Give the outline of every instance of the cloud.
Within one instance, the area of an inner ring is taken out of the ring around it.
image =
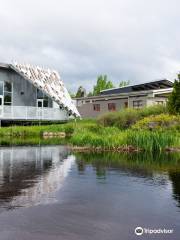
[[[130,79],[132,83],[153,80],[164,77],[173,79],[179,70],[180,54],[179,41],[180,43],[179,20],[179,12],[180,2],[177,0],[153,0],[149,1],[139,0],[134,1],[130,0],[93,0],[89,1],[79,0],[74,1],[72,0],[33,0],[29,1],[17,0],[8,0],[4,1],[0,0],[0,30],[1,34],[0,41],[0,61],[9,63],[12,59],[16,59],[20,62],[28,62],[54,68],[58,70],[68,88],[72,91],[76,91],[79,85],[84,85],[89,91],[95,83],[98,74],[107,74],[114,84],[117,84],[122,80]]]

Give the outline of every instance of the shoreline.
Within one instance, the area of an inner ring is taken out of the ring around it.
[[[101,147],[82,146],[69,146],[68,144],[68,148],[73,151],[76,152],[108,152],[131,153],[132,153],[147,152],[141,148],[139,148],[132,146],[123,146],[111,148]],[[163,152],[180,152],[180,147],[166,147],[166,148],[161,151]]]

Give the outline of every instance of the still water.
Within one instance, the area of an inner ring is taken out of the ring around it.
[[[61,239],[66,240],[105,240],[158,239],[180,239],[180,155],[176,154],[167,154],[155,156],[150,155],[138,154],[73,154],[64,146],[39,146],[35,147],[16,147],[0,148],[0,240],[57,240]],[[174,233],[164,234],[144,234],[140,236],[135,236],[134,229],[138,226],[149,229],[171,229]]]

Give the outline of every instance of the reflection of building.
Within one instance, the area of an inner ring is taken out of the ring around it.
[[[68,173],[71,167],[74,162],[74,157],[69,154],[66,148],[58,146],[53,146],[51,147],[24,147],[2,148],[0,150],[0,207],[5,207],[28,206],[35,205],[41,203],[52,202],[53,198],[53,194],[63,185],[64,180]]]
[[[106,112],[118,111],[119,110],[130,107],[131,108],[139,108],[156,104],[165,104],[168,96],[172,91],[172,82],[168,80],[164,79],[164,80],[155,81],[151,82],[128,86],[119,88],[114,88],[101,91],[100,95],[96,96],[76,98],[76,104],[79,111],[82,117],[95,117]]]
[[[53,70],[33,66],[26,64],[20,64],[14,63],[12,64],[0,64],[0,120],[4,121],[13,120],[46,120],[50,121],[57,120],[67,120],[71,115],[75,117],[80,116],[62,80],[57,72]]]

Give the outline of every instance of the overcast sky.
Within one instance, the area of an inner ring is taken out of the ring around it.
[[[14,59],[20,62],[31,63],[53,68],[58,70],[68,89],[72,91],[76,91],[78,86],[82,85],[90,91],[96,81],[97,74],[107,74],[110,79],[117,85],[122,80],[131,80],[131,83],[136,83],[154,80],[161,78],[168,78],[173,80],[180,69],[180,13],[179,15],[180,4],[180,0],[69,0],[0,0],[0,62],[10,62]]]

